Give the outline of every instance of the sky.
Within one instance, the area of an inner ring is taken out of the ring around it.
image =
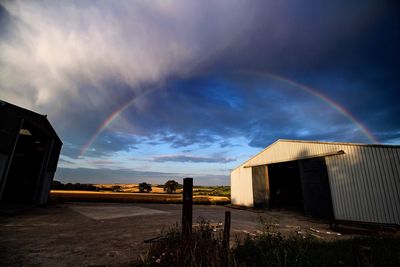
[[[398,1],[343,0],[331,1],[266,0],[254,1],[227,0],[83,1],[0,1],[0,99],[46,115],[64,142],[55,179],[64,182],[97,183],[135,183],[139,182],[162,183],[171,178],[181,182],[183,177],[193,177],[196,185],[229,185],[230,171],[278,139],[312,140],[367,143],[400,144],[400,18]]]

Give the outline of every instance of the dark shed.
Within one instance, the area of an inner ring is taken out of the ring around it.
[[[48,120],[46,115],[42,115],[34,112],[0,100],[0,198],[1,202],[12,203],[45,205],[48,201],[50,188],[57,166],[62,143]]]

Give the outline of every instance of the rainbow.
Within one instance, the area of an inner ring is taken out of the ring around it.
[[[379,140],[360,122],[347,110],[338,103],[333,100],[310,87],[284,77],[268,72],[247,72],[241,71],[241,73],[245,73],[254,74],[261,76],[267,77],[267,78],[281,82],[295,88],[301,89],[305,92],[310,94],[327,104],[347,118],[350,121],[359,128],[362,133],[373,143],[379,143]],[[80,151],[79,157],[82,157],[97,138],[104,130],[130,106],[135,103],[138,98],[143,96],[153,90],[148,90],[146,92],[136,96],[131,99],[118,108],[108,117],[106,119],[97,129],[95,133],[91,137],[84,145]]]
[[[113,111],[109,117],[108,116],[104,122],[97,128],[95,132],[91,137],[84,145],[81,149],[79,155],[81,157],[82,157],[97,138],[105,129],[109,127],[110,124],[117,118],[129,107],[133,104],[141,97],[153,90],[148,90],[147,92],[137,95],[132,98],[119,107],[114,111]]]
[[[310,94],[324,102],[347,118],[351,122],[356,125],[367,138],[367,139],[373,143],[379,143],[379,140],[360,122],[347,110],[342,106],[338,103],[314,89],[310,87],[284,77],[268,72],[250,72],[253,74],[270,78],[270,79],[278,81],[288,85],[302,90]]]

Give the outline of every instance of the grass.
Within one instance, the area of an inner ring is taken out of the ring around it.
[[[230,197],[231,192],[230,190],[230,186],[194,186],[193,190],[193,194],[196,195],[202,195],[217,196],[221,196]]]

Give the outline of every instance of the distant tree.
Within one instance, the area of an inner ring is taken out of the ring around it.
[[[51,189],[58,190],[62,190],[64,188],[64,184],[59,181],[55,180],[53,180],[52,184]]]
[[[148,192],[152,191],[152,187],[151,184],[148,184],[144,182],[142,183],[140,183],[139,186],[139,192],[141,193],[145,193],[143,192],[150,193]]]
[[[93,191],[98,191],[98,189],[95,185],[91,184],[83,184],[77,183],[73,184],[71,183],[63,184],[62,182],[55,180],[52,182],[51,189],[56,190],[74,190]]]
[[[174,193],[179,186],[179,183],[173,180],[168,180],[164,185],[164,191],[167,191],[168,194]]]

